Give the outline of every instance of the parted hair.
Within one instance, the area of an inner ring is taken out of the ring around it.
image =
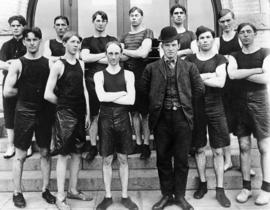
[[[8,20],[9,25],[11,25],[12,22],[16,20],[23,26],[25,26],[27,23],[26,19],[21,15],[13,15],[15,16],[11,16]]]
[[[92,22],[94,22],[98,14],[99,15],[100,15],[103,21],[107,21],[108,23],[108,17],[106,13],[103,11],[99,10],[95,12],[92,16]]]
[[[257,28],[255,27],[256,26],[251,23],[247,22],[244,23],[242,23],[238,25],[237,32],[239,33],[243,27],[248,26],[250,26],[256,34],[257,30]]]
[[[76,36],[80,41],[81,42],[82,41],[82,37],[80,37],[78,33],[74,31],[67,31],[64,35],[62,39],[62,40],[65,44],[71,37]]]
[[[123,50],[123,49],[120,43],[121,42],[115,41],[111,41],[107,43],[105,47],[106,52],[107,54],[107,50],[109,46],[113,44],[117,45],[120,49],[121,54]]]
[[[54,19],[54,25],[58,19],[60,19],[65,20],[67,25],[69,25],[69,21],[67,17],[62,15],[58,15],[60,16],[56,16]]]
[[[219,19],[224,16],[228,14],[229,13],[231,13],[233,19],[235,19],[235,15],[233,11],[229,9],[221,9],[218,14],[218,19]]]
[[[129,11],[129,15],[137,10],[141,15],[142,17],[143,15],[143,10],[136,6],[132,7]]]
[[[215,35],[215,32],[211,29],[207,27],[203,26],[199,26],[196,30],[196,33],[195,33],[198,41],[200,35],[206,32],[210,32],[212,35],[214,39]]]
[[[33,33],[35,36],[36,37],[40,39],[42,39],[42,33],[40,28],[39,27],[35,27],[29,28],[31,27],[27,27],[23,29],[22,36],[24,40],[28,35],[29,33]]]
[[[174,12],[175,9],[178,8],[182,9],[185,14],[186,14],[186,8],[183,6],[179,4],[175,4],[177,5],[172,6],[170,10],[170,15],[172,16]]]

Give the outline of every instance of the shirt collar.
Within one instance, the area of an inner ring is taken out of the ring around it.
[[[164,56],[164,60],[166,63],[169,62],[173,61],[174,64],[176,64],[177,60],[177,56],[173,57],[175,58],[170,59]]]

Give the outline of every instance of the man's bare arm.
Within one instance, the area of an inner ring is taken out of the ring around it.
[[[152,46],[152,40],[149,38],[145,38],[147,39],[144,39],[141,45],[138,49],[134,50],[129,50],[125,49],[123,50],[123,54],[130,57],[139,58],[146,58],[151,50]]]
[[[20,60],[14,60],[10,66],[9,69],[8,75],[7,75],[4,87],[4,93],[3,91],[4,97],[12,97],[16,95],[17,95],[18,91],[17,87],[16,89],[15,86],[17,81],[20,75],[22,69],[22,65]]]
[[[203,81],[205,85],[212,87],[223,88],[225,84],[226,78],[226,64],[221,64],[223,65],[220,65],[216,68],[215,77],[210,78]]]
[[[54,104],[57,104],[57,97],[54,92],[54,90],[56,86],[57,81],[63,73],[64,69],[64,66],[62,62],[61,61],[57,61],[52,67],[50,70],[49,78],[48,79],[45,90],[44,97],[46,100]]]
[[[244,69],[238,69],[238,66],[236,61],[234,57],[233,56],[229,56],[228,59],[229,62],[228,67],[228,72],[230,79],[234,80],[235,79],[244,79],[252,75],[257,74],[261,74],[263,72],[262,68]]]
[[[99,61],[99,60],[104,59],[106,56],[104,51],[104,53],[100,53],[96,54],[91,53],[89,49],[82,49],[81,53],[80,53],[82,60],[86,63],[100,62]]]
[[[133,105],[135,101],[135,88],[134,84],[135,82],[134,75],[133,73],[129,71],[125,71],[125,75],[126,87],[127,93],[126,95],[119,98],[113,101],[114,103],[126,105]]]
[[[261,84],[268,84],[270,81],[270,55],[269,55],[264,59],[262,68],[263,72],[264,73],[259,74],[255,74],[248,77],[247,76],[247,80],[253,82]]]
[[[127,94],[125,91],[113,92],[105,92],[104,87],[104,78],[102,70],[101,72],[94,73],[95,90],[98,98],[100,102],[112,102],[121,97]]]

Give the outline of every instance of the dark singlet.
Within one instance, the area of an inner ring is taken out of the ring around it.
[[[23,102],[39,105],[41,105],[44,101],[44,94],[47,81],[50,72],[48,58],[47,60],[44,56],[38,59],[28,59],[24,57],[20,57],[22,58],[19,58],[22,64],[22,70],[19,78],[17,83],[18,91],[18,101]]]
[[[233,53],[232,54],[232,55],[236,60],[240,72],[242,68],[243,69],[262,68],[265,57],[269,55],[270,53],[270,49],[264,48],[260,48],[259,50],[253,53],[249,54],[245,54],[241,51],[243,50]],[[238,80],[237,86],[238,92],[238,94],[254,91],[267,89],[267,85],[263,84],[261,84],[249,81],[245,79],[240,79],[242,80]]]
[[[117,41],[117,39],[115,37],[107,35],[108,36],[102,37],[95,37],[93,36],[85,38],[82,43],[82,49],[86,49],[90,50],[90,53],[96,54],[100,53],[104,53],[106,50],[105,48],[107,43],[111,41]],[[95,62],[88,62],[84,64],[86,69],[85,73],[85,77],[88,77],[93,78],[93,75],[97,72],[103,70],[108,65]]]
[[[49,47],[52,53],[52,56],[56,56],[59,57],[64,55],[65,53],[65,47],[62,45],[64,44],[59,42],[55,39],[51,39],[49,42]]]
[[[83,81],[83,71],[80,64],[79,60],[76,60],[76,63],[72,65],[72,64],[68,63],[65,59],[59,59],[63,62],[64,66],[64,71],[62,75],[58,81],[57,82],[57,89],[58,87],[57,94],[58,98],[57,109],[65,108],[69,108],[73,110],[78,113],[85,114],[85,107],[86,107],[84,94]]]
[[[225,41],[221,35],[220,40],[220,45],[219,54],[225,55],[229,55],[233,52],[236,52],[241,50],[241,46],[240,46],[237,33],[236,33],[234,37],[232,37],[234,38],[228,41]]]
[[[186,61],[187,60],[195,64],[197,67],[200,73],[211,73],[215,72],[217,67],[222,64],[225,64],[227,61],[225,57],[223,55],[217,54],[211,58],[205,61],[199,60],[196,55],[197,54],[191,54],[186,57]],[[218,88],[207,86],[205,86],[205,95],[218,95],[222,94],[222,88]]]
[[[125,79],[124,70],[122,67],[121,70],[116,74],[111,74],[106,70],[107,69],[103,70],[104,80],[104,90],[107,92],[113,92],[126,91],[126,83]],[[101,104],[105,106],[116,107],[124,107],[127,105],[122,105],[111,102],[101,102]]]

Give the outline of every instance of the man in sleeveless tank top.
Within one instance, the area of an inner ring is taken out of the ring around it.
[[[134,104],[135,98],[134,75],[133,73],[120,67],[119,62],[122,55],[122,48],[119,42],[114,41],[108,43],[106,47],[106,54],[108,62],[108,67],[102,71],[97,72],[94,76],[95,87],[98,99],[101,103],[98,124],[99,122],[98,131],[100,142],[100,154],[103,158],[103,176],[105,188],[105,196],[101,203],[97,205],[97,210],[105,210],[113,203],[111,191],[112,171],[113,154],[116,152],[119,163],[119,168],[122,190],[121,204],[130,210],[138,210],[138,206],[134,203],[128,195],[128,155],[132,153],[133,149],[132,144],[132,132],[129,115],[129,110],[128,106]]]
[[[51,60],[53,62],[57,61],[59,58],[65,54],[65,48],[63,45],[62,39],[64,35],[69,29],[69,21],[67,17],[65,16],[58,16],[54,18],[54,27],[56,34],[56,38],[54,39],[47,40],[44,44],[44,50],[43,55],[47,58]]]
[[[11,31],[13,35],[13,38],[3,44],[0,53],[0,69],[3,70],[3,85],[4,87],[6,77],[8,72],[8,69],[13,59],[16,59],[22,56],[26,53],[26,49],[22,42],[22,31],[24,27],[27,23],[24,17],[20,15],[16,15],[9,18],[8,22],[11,28]],[[7,98],[3,97],[3,106],[5,125],[7,131],[8,143],[8,147],[5,154],[4,153],[4,158],[10,158],[15,155],[14,138],[14,120],[15,108],[17,100],[16,95],[15,97]],[[30,146],[26,155],[29,156],[32,154],[32,150]]]
[[[231,79],[235,80],[235,84],[237,89],[235,100],[238,109],[237,116],[237,126],[234,134],[239,138],[241,167],[243,182],[243,188],[237,196],[236,200],[241,203],[247,202],[252,195],[251,190],[250,168],[251,158],[251,142],[250,135],[252,134],[257,139],[259,152],[261,156],[262,178],[262,184],[260,193],[254,203],[258,205],[264,205],[269,203],[270,197],[270,124],[269,100],[268,97],[267,85],[270,81],[270,53],[269,49],[258,47],[255,42],[255,38],[257,34],[257,30],[255,26],[249,23],[243,23],[238,26],[237,31],[243,46],[241,50],[232,54],[229,58],[228,73]]]
[[[139,7],[134,7],[129,10],[129,17],[131,25],[131,31],[123,35],[120,41],[124,46],[123,55],[124,65],[125,69],[129,70],[133,72],[135,77],[135,86],[136,92],[135,103],[131,108],[131,112],[136,139],[136,146],[133,153],[140,153],[140,158],[144,160],[149,158],[151,154],[149,143],[150,132],[148,124],[148,111],[145,105],[145,100],[140,92],[140,79],[143,71],[147,63],[144,60],[148,55],[151,50],[152,44],[153,35],[153,31],[147,28],[144,28],[142,23],[143,17],[143,12]],[[142,134],[143,132],[144,139],[142,144]],[[141,127],[143,129],[141,134]]]
[[[66,175],[68,157],[71,156],[70,169],[69,185],[67,194],[67,198],[88,201],[93,199],[77,189],[78,174],[80,169],[81,154],[85,145],[86,139],[85,129],[89,128],[90,121],[89,104],[89,97],[86,89],[84,75],[84,63],[76,58],[76,54],[78,53],[81,42],[81,37],[74,32],[70,31],[63,36],[63,41],[66,51],[64,57],[56,62],[52,69],[51,69],[44,96],[46,100],[56,104],[56,152],[58,155],[56,171],[57,175],[57,194],[56,205],[59,210],[70,210],[71,208],[66,201],[66,196],[64,190]],[[57,90],[55,93],[55,88],[57,85]]]
[[[114,37],[106,34],[106,27],[108,23],[108,17],[106,13],[102,11],[96,11],[92,16],[92,22],[94,26],[94,35],[90,37],[85,38],[82,42],[81,58],[85,62],[86,72],[85,76],[86,82],[86,86],[89,94],[90,100],[91,119],[91,123],[89,131],[90,139],[91,144],[89,150],[82,155],[86,160],[91,161],[94,159],[97,154],[97,147],[96,145],[98,129],[98,118],[100,103],[98,99],[95,91],[95,87],[93,79],[93,75],[97,72],[102,70],[106,68],[107,64],[107,60],[105,52],[105,48],[107,43],[114,40],[118,40]]]
[[[217,38],[215,43],[218,49],[218,53],[223,55],[227,58],[233,52],[241,50],[241,43],[235,30],[235,15],[231,10],[227,9],[221,9],[218,14],[218,22],[222,32],[221,36]],[[223,95],[223,102],[226,116],[229,130],[230,134],[235,130],[236,124],[236,112],[234,104],[233,105],[234,99],[234,93],[233,84],[231,80],[227,76],[225,85],[223,89],[224,94]],[[233,168],[231,157],[231,151],[230,146],[224,147],[224,170],[225,172]],[[251,170],[251,174],[255,175],[255,171]]]
[[[184,6],[177,4],[170,9],[170,14],[172,22],[172,26],[175,27],[180,36],[180,49],[179,49],[177,54],[181,57],[185,57],[186,55],[191,54],[193,53],[191,49],[191,43],[194,39],[195,41],[195,36],[194,32],[187,30],[184,26],[187,14],[186,9]]]
[[[229,134],[222,98],[222,88],[224,87],[226,79],[226,66],[227,60],[223,55],[217,54],[213,48],[215,32],[205,26],[201,26],[196,29],[197,43],[199,50],[196,54],[188,55],[185,60],[192,62],[198,67],[200,74],[205,86],[205,95],[194,101],[194,126],[192,143],[195,150],[195,155],[200,181],[198,190],[194,193],[193,197],[197,199],[202,199],[207,192],[206,165],[206,156],[205,152],[207,143],[207,130],[208,132],[209,140],[213,155],[214,169],[216,176],[216,198],[222,207],[230,207],[230,200],[226,197],[223,186],[224,168],[223,148],[230,144]]]
[[[55,196],[51,195],[49,190],[50,166],[51,160],[49,156],[49,151],[51,139],[51,128],[52,124],[50,106],[43,98],[46,84],[49,74],[49,61],[40,55],[39,48],[42,36],[41,32],[39,28],[25,28],[22,33],[23,37],[23,43],[26,47],[27,51],[25,55],[12,63],[8,73],[4,89],[4,97],[10,97],[17,95],[18,99],[15,110],[14,131],[14,143],[16,150],[16,152],[13,164],[13,180],[15,187],[13,197],[14,206],[22,208],[26,206],[26,203],[22,193],[22,186],[21,186],[23,167],[27,154],[27,150],[30,146],[33,138],[33,133],[35,133],[36,141],[40,149],[41,161],[41,169],[43,177],[42,196],[48,203],[55,203]]]
[[[161,30],[160,39],[162,43],[162,47],[165,55],[159,60],[147,65],[143,73],[141,81],[141,91],[147,97],[149,105],[149,126],[153,131],[157,154],[157,166],[162,197],[152,208],[154,210],[162,210],[168,205],[172,203],[180,207],[185,210],[191,210],[195,209],[185,200],[185,194],[189,168],[188,163],[188,155],[192,140],[193,120],[193,114],[192,99],[198,97],[204,93],[204,86],[199,74],[197,67],[193,64],[183,60],[176,54],[180,46],[179,35],[174,27],[168,26]]]

